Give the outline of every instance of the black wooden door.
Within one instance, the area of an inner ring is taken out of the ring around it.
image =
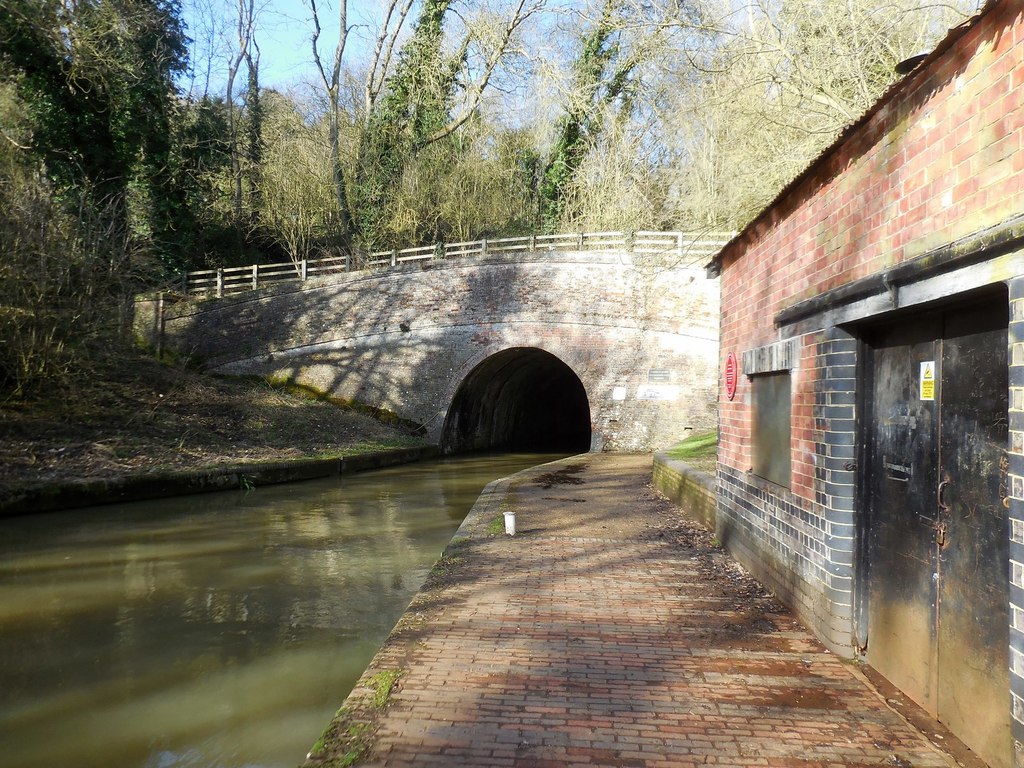
[[[994,301],[986,310],[946,315],[942,350],[940,472],[937,500],[940,515],[938,579],[938,716],[991,766],[1009,766],[1011,756],[1009,674],[1009,589],[1007,459],[1007,311],[1005,305]]]
[[[1007,387],[1007,312],[1005,300],[993,300],[982,306],[929,315],[867,335],[872,395],[866,441],[866,478],[868,570],[868,662],[946,725],[993,767],[1011,765],[1009,674],[1008,522],[1006,503]]]

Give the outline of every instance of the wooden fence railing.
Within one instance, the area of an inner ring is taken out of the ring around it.
[[[394,267],[401,263],[449,259],[506,252],[601,250],[623,250],[636,254],[663,254],[677,259],[673,266],[692,267],[710,260],[733,235],[727,232],[667,232],[639,231],[633,233],[611,232],[535,235],[442,244],[397,250],[352,254],[316,259],[187,272],[182,277],[181,288],[185,295],[214,295],[218,297],[255,289],[268,284],[290,281],[304,281],[310,278],[367,269]]]

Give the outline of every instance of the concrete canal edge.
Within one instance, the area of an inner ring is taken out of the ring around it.
[[[328,477],[381,468],[437,457],[441,454],[438,445],[424,446],[351,455],[340,455],[321,458],[220,466],[206,469],[149,472],[106,478],[93,478],[57,483],[43,483],[16,489],[6,498],[0,500],[0,517],[46,512],[120,502],[146,500],[198,493],[246,488]]]
[[[307,756],[304,767],[359,765],[368,758],[379,716],[387,708],[391,694],[407,667],[407,660],[421,639],[418,628],[424,624],[430,612],[441,609],[452,596],[446,593],[449,576],[474,542],[493,536],[504,536],[502,521],[505,511],[515,511],[509,496],[517,485],[529,482],[532,478],[580,460],[579,455],[539,465],[491,482],[486,486],[436,562],[426,580]],[[714,477],[706,473],[696,470],[684,462],[670,459],[663,454],[655,454],[652,485],[677,505],[687,508],[708,528],[715,530],[716,509]]]

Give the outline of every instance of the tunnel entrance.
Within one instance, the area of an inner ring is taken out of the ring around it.
[[[498,353],[483,361],[468,375],[459,388],[448,411],[442,434],[442,449],[448,453],[497,448],[518,451],[586,452],[591,444],[590,406],[584,386],[572,369],[554,355],[536,348],[513,348]]]

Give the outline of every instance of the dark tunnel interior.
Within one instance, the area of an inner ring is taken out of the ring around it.
[[[455,396],[446,418],[442,436],[442,448],[448,453],[490,449],[548,452],[584,452],[589,450],[591,442],[590,408],[586,392],[578,376],[556,356],[537,348],[513,348],[496,354],[482,362],[466,377]]]

